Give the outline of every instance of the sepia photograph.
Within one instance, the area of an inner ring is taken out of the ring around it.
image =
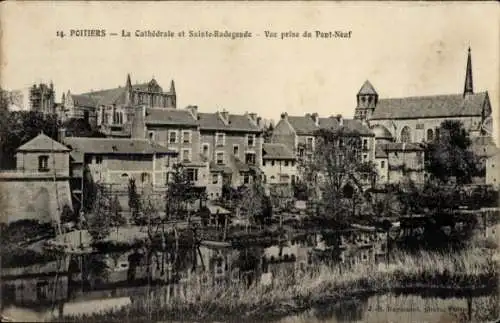
[[[496,2],[361,2],[113,1],[1,2],[0,8],[0,322],[188,322],[288,323],[407,322],[445,323],[500,322],[500,145],[498,124],[500,120],[500,5]]]

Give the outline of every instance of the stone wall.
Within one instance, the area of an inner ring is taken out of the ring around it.
[[[9,223],[24,219],[33,219],[42,222],[49,222],[52,220],[58,220],[64,205],[72,206],[69,179],[54,181],[43,179],[10,178],[7,180],[0,178],[0,222],[5,223]]]

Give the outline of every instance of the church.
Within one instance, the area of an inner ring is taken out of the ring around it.
[[[438,95],[406,97],[398,98],[380,98],[373,85],[367,80],[357,94],[357,105],[355,109],[355,119],[366,121],[377,137],[400,143],[420,143],[433,140],[437,135],[436,131],[444,120],[458,120],[462,122],[465,128],[469,130],[471,137],[486,136],[491,136],[492,128],[491,105],[487,91],[474,93],[473,82],[471,52],[470,47],[468,52],[464,88],[462,93]]]

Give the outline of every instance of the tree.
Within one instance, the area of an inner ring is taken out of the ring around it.
[[[271,141],[272,134],[274,129],[274,126],[272,122],[270,122],[264,129],[263,134],[264,142],[266,143],[270,143]]]
[[[92,211],[88,216],[87,222],[88,230],[93,242],[98,242],[103,240],[109,235],[111,226],[111,220],[110,214],[111,204],[109,198],[104,195],[103,192],[102,187],[98,187],[96,197]]]
[[[58,133],[60,124],[56,115],[49,115],[34,111],[16,111],[8,112],[4,107],[1,113],[0,126],[0,141],[1,149],[0,168],[7,169],[16,167],[15,159],[16,153],[16,149],[23,144],[34,138],[42,132],[55,140],[58,140]]]
[[[239,205],[242,212],[247,216],[249,221],[260,225],[264,224],[272,215],[272,207],[270,198],[265,194],[264,187],[259,176],[253,176],[253,180],[251,184],[241,186],[239,189],[240,193]]]
[[[315,149],[311,158],[299,162],[299,170],[302,174],[301,178],[306,182],[310,199],[321,202],[326,216],[335,223],[340,226],[348,225],[354,215],[365,199],[363,186],[371,183],[376,173],[373,163],[363,162],[361,157],[362,139],[359,132],[341,126],[338,130],[320,129],[315,134],[316,141]]]
[[[194,185],[189,177],[186,169],[180,164],[174,164],[172,173],[169,173],[169,179],[167,185],[165,211],[166,209],[165,221],[169,220],[172,216],[177,217],[183,216],[187,210],[187,206],[192,203],[198,198],[194,191]]]
[[[138,219],[139,214],[140,210],[140,198],[138,193],[137,192],[137,187],[135,182],[135,178],[131,177],[129,180],[128,185],[128,205],[132,213],[132,219],[133,219],[135,223]]]
[[[94,130],[89,123],[89,122],[84,119],[80,118],[71,118],[66,121],[62,125],[65,129],[68,136],[77,137],[99,137],[104,138],[106,136],[98,131]]]
[[[117,234],[119,230],[119,227],[123,225],[127,222],[125,218],[122,213],[122,208],[121,206],[117,195],[115,195],[111,202],[110,208],[111,218],[110,220],[112,225],[116,227]]]
[[[426,150],[426,171],[436,178],[443,182],[448,182],[453,178],[460,184],[467,184],[471,182],[473,177],[478,171],[478,158],[469,148],[471,145],[471,140],[468,132],[460,121],[450,120],[445,120],[437,130],[438,135],[433,142],[429,143]]]

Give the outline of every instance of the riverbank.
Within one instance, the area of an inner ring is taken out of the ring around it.
[[[240,321],[267,321],[271,318],[278,318],[295,313],[299,313],[324,303],[331,303],[365,294],[390,292],[395,290],[417,288],[472,292],[474,290],[498,288],[498,265],[494,262],[490,251],[475,248],[452,254],[442,254],[425,252],[415,255],[399,252],[393,253],[390,265],[376,265],[369,263],[361,263],[347,270],[323,266],[308,269],[301,275],[278,274],[269,286],[255,284],[247,288],[240,284],[227,285],[203,286],[196,282],[187,285],[185,297],[167,301],[164,296],[167,287],[161,287],[152,291],[151,295],[136,300],[130,305],[120,310],[73,317],[67,316],[56,319],[61,322],[126,322],[176,320],[208,321],[212,320],[225,321],[232,321],[236,318]]]

